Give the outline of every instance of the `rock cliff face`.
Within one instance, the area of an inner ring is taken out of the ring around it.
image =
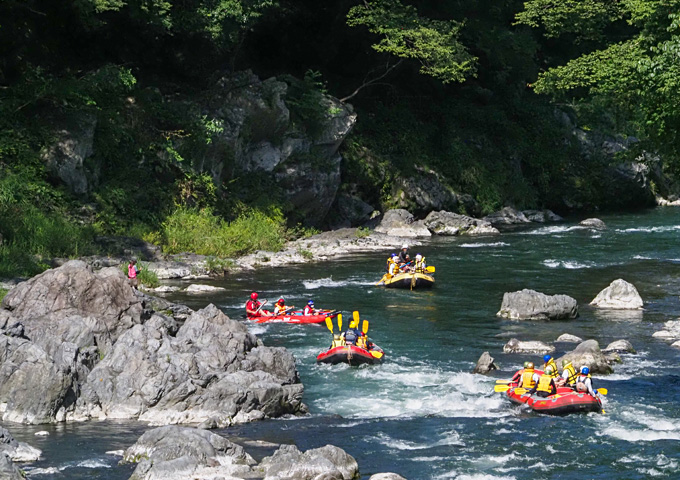
[[[292,355],[284,349],[266,347],[240,323],[230,319],[212,305],[196,312],[164,304],[161,312],[155,310],[150,298],[136,295],[119,269],[107,268],[95,273],[82,261],[71,261],[19,285],[6,295],[0,312],[0,410],[4,422],[45,423],[96,418],[132,418],[156,424],[203,422],[208,426],[224,426],[239,422],[303,411],[302,391]]]

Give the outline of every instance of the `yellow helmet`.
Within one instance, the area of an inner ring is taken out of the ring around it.
[[[526,368],[532,370],[534,369],[534,365],[533,362],[528,362]]]
[[[547,366],[545,370],[545,374],[550,375],[552,375],[554,373],[553,368],[552,366]]]

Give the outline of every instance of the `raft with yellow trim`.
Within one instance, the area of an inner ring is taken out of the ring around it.
[[[352,366],[356,366],[364,364],[380,364],[384,357],[384,351],[375,344],[371,344],[370,349],[366,349],[355,345],[345,345],[333,347],[325,352],[321,352],[317,357],[316,362],[334,364],[343,363],[347,363]]]
[[[517,383],[510,383],[506,394],[510,401],[517,404],[526,404],[533,410],[540,413],[555,415],[563,415],[581,412],[602,412],[602,405],[600,399],[584,392],[578,392],[570,387],[557,387],[556,393],[547,397],[541,397],[537,395],[529,395],[526,388],[517,389]],[[534,371],[540,375],[544,372],[539,370]],[[519,393],[514,390],[519,390]]]
[[[435,282],[434,277],[425,273],[402,272],[393,276],[385,274],[377,285],[383,285],[388,288],[405,288],[409,289],[420,288],[429,288],[433,286]]]

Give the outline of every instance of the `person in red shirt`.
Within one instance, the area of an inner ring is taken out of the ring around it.
[[[256,292],[252,292],[250,298],[245,305],[246,310],[246,314],[248,318],[255,317],[253,316],[271,315],[271,312],[264,310],[262,310],[262,306],[265,304],[259,301],[258,300],[258,295]]]

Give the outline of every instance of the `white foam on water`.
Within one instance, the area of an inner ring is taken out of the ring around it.
[[[604,429],[600,435],[606,435],[621,440],[625,440],[631,442],[649,442],[659,440],[680,440],[680,419],[676,418],[670,418],[663,416],[663,411],[658,408],[654,409],[650,408],[646,405],[632,405],[624,409],[620,415],[621,421],[616,421],[612,424]]]
[[[107,463],[97,459],[89,459],[91,460],[86,460],[78,463],[77,466],[83,468],[112,468],[110,467],[112,466]]]
[[[255,335],[262,335],[267,332],[268,328],[264,325],[266,324],[246,323],[249,332]]]
[[[638,468],[635,470],[647,476],[654,477],[666,476],[666,474],[662,472],[652,468],[644,469],[646,468]]]
[[[488,474],[459,474],[455,471],[450,471],[433,477],[434,479],[441,480],[447,479],[464,480],[518,480],[513,476],[499,476]]]
[[[673,231],[680,230],[680,225],[666,225],[668,226],[650,227],[641,227],[622,229],[617,229],[614,231],[621,233],[657,233]]]
[[[122,450],[114,450],[110,451],[104,452],[108,455],[120,456],[121,458],[124,454],[124,451]]]
[[[374,285],[377,281],[369,281],[363,278],[358,278],[354,277],[347,280],[343,280],[337,281],[332,279],[332,277],[323,278],[314,280],[306,280],[302,282],[304,286],[307,290],[313,290],[321,288],[336,288],[345,287],[349,285],[361,285],[365,286],[370,285]]]
[[[424,462],[428,463],[435,462],[439,462],[444,461],[448,459],[448,457],[430,456],[432,457],[414,457],[409,460],[420,462]]]
[[[591,268],[595,265],[591,264],[582,263],[575,261],[569,261],[550,259],[546,259],[541,263],[549,268],[554,268],[577,269]]]
[[[29,476],[32,477],[38,475],[53,475],[58,473],[64,470],[69,467],[64,466],[62,467],[55,467],[37,468],[25,467],[24,469]]]
[[[632,259],[639,260],[650,260],[653,258],[641,255],[636,255],[632,257],[634,258]]]
[[[474,248],[491,247],[489,248],[503,247],[510,246],[510,244],[503,242],[494,242],[490,243],[465,243],[460,245],[460,247],[465,248]]]
[[[414,441],[393,438],[388,435],[383,433],[379,433],[375,437],[378,442],[392,449],[403,450],[422,450],[445,446],[463,446],[465,445],[460,438],[460,435],[454,430],[452,430],[440,433],[441,438],[433,442],[421,443]]]
[[[581,230],[584,230],[584,227],[580,226],[550,226],[546,227],[543,227],[533,230],[523,232],[519,232],[519,234],[526,235],[549,235],[557,233],[562,233]]]

